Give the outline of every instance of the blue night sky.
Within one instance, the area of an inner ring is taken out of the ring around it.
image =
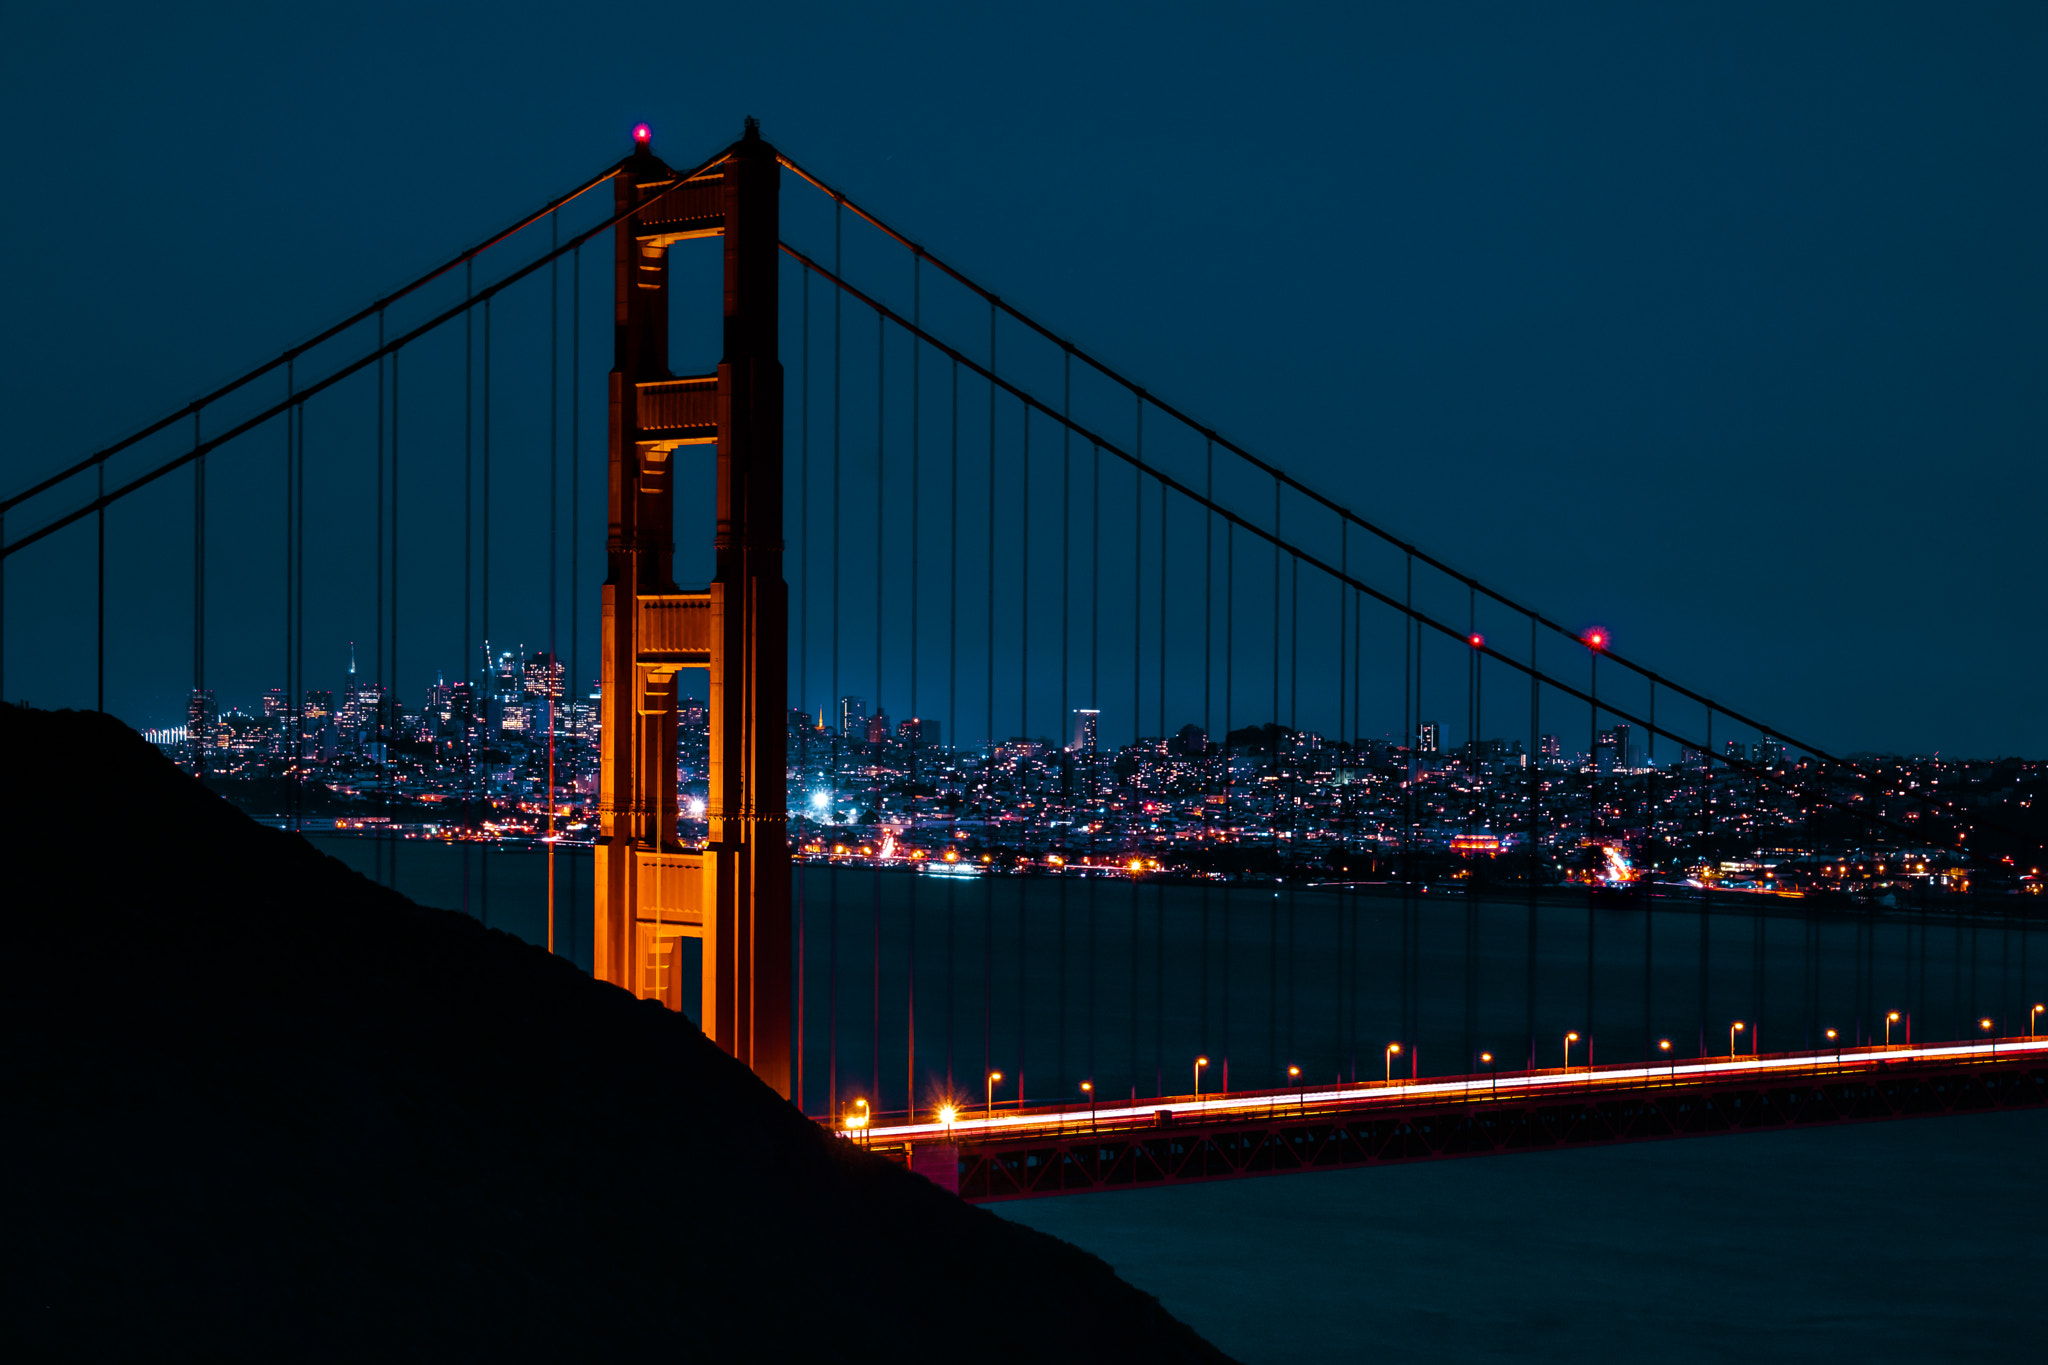
[[[726,143],[752,113],[780,148],[1138,380],[1402,536],[1570,625],[1606,624],[1627,655],[1828,746],[2048,755],[2048,625],[2038,569],[2048,415],[2048,191],[2038,151],[2048,116],[2048,9],[2038,4],[831,6],[81,6],[32,3],[14,8],[0,53],[5,329],[0,486],[8,491],[159,415],[467,245],[616,158],[640,118],[672,161],[689,162]],[[168,601],[127,622],[127,640],[170,664],[130,658],[110,706],[138,721],[174,714],[189,628]],[[55,556],[8,569],[9,695],[61,702],[79,675],[36,671],[32,597],[61,570]],[[115,555],[117,576],[190,573],[176,539]],[[269,685],[254,662],[224,687]]]

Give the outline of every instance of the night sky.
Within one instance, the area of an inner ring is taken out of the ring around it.
[[[0,52],[5,328],[0,487],[8,491],[181,404],[580,181],[622,153],[636,119],[682,164],[729,142],[752,113],[779,147],[1144,384],[1385,526],[1572,626],[1604,624],[1629,656],[1832,748],[2048,755],[2039,535],[2048,417],[2048,192],[2038,154],[2048,116],[2048,7],[2005,5],[807,6],[585,9],[467,6],[27,6],[13,12]],[[135,588],[109,707],[139,723],[176,717],[190,631],[170,584],[189,573],[189,492],[134,510],[111,568]],[[8,564],[8,695],[73,702],[90,675],[55,665],[34,634],[90,555],[82,538],[67,553]],[[216,676],[250,696],[276,679],[223,645]],[[326,640],[309,641],[309,686],[340,685]],[[344,512],[316,499],[316,537]],[[220,572],[260,576],[223,546]]]

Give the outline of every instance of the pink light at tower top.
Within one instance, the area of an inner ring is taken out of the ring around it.
[[[649,145],[651,138],[651,128],[646,122],[636,123],[632,130],[632,137],[636,144],[643,146]]]

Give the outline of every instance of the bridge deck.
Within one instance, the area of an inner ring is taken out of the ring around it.
[[[2048,1104],[2048,1038],[1899,1046],[1466,1076],[1213,1095],[978,1113],[950,1124],[881,1122],[841,1134],[909,1165],[976,1202],[1409,1161]]]

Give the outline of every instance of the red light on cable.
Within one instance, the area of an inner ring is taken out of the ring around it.
[[[1586,645],[1592,649],[1599,650],[1606,648],[1609,642],[1609,635],[1604,629],[1595,628],[1587,631],[1583,638]]]
[[[647,123],[643,122],[635,125],[632,130],[632,138],[636,144],[643,147],[648,145],[651,140],[651,128]]]
[[[1483,648],[1485,643],[1484,636],[1478,633],[1473,633],[1468,636],[1468,643],[1474,648]]]

